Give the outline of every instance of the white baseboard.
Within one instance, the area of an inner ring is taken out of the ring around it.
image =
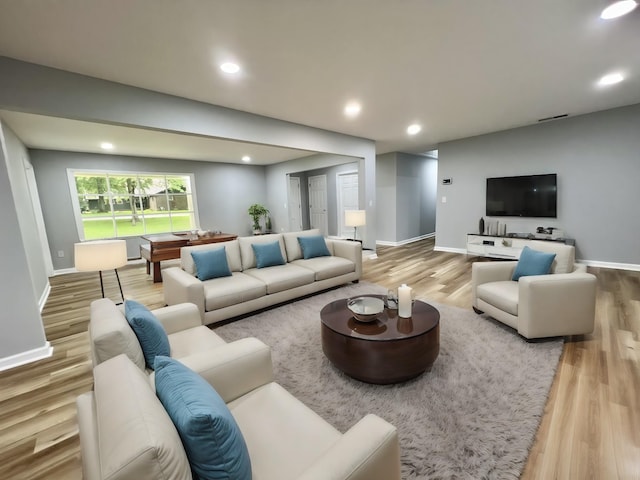
[[[49,295],[51,291],[51,286],[49,282],[47,281],[46,287],[41,296],[38,302],[39,310],[41,314],[43,310]]]
[[[434,246],[434,251],[448,252],[449,253],[467,254],[467,250],[463,248],[455,248],[436,246],[438,245]]]
[[[62,269],[54,270],[53,274],[54,276],[72,273],[78,273],[78,271],[74,268],[64,268],[66,269]]]
[[[387,246],[399,246],[408,244],[416,242],[427,238],[431,238],[435,236],[435,232],[433,233],[427,234],[415,237],[397,242],[386,241],[382,240],[376,240],[376,245]]]
[[[635,271],[640,271],[640,265],[636,264],[619,263],[611,262],[607,262],[592,260],[576,259],[576,262],[589,266],[594,267],[606,268],[615,269]]]
[[[41,347],[0,359],[0,371],[2,371],[49,357],[53,354],[53,348],[48,341]]]

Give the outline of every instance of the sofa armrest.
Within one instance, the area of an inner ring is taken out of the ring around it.
[[[203,377],[208,383],[212,385],[224,401],[228,403],[256,388],[274,381],[270,348],[258,339],[254,338],[246,338],[218,346],[210,351],[197,353],[177,359],[182,363]],[[154,384],[154,377],[152,373],[151,378]]]
[[[594,327],[596,291],[597,280],[594,275],[587,273],[568,273],[521,277],[519,283],[518,332],[527,338],[537,338],[591,333]]]
[[[204,290],[204,286],[202,281],[183,270],[179,267],[171,267],[163,270],[163,290],[165,303],[168,305],[174,305],[182,303],[191,303],[195,304],[200,312],[201,321],[204,322],[205,305]]]
[[[94,396],[93,392],[87,392],[77,397],[76,402],[80,441],[81,452],[83,471],[83,479],[88,480],[101,480],[101,475],[99,446]]]
[[[356,269],[357,277],[361,279],[362,273],[362,244],[357,241],[353,241],[332,239],[331,241],[333,246],[334,255],[340,257],[347,259],[355,263]]]
[[[167,334],[170,334],[203,325],[197,305],[190,303],[182,303],[153,310],[152,312],[163,326]]]
[[[376,415],[368,414],[344,434],[340,439],[300,476],[298,480],[401,480],[399,442],[396,428]]]

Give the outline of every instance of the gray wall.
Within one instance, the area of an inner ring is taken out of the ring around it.
[[[461,250],[465,248],[466,234],[476,232],[479,219],[485,214],[485,179],[489,177],[549,173],[558,173],[558,219],[526,219],[503,217],[509,232],[533,232],[537,226],[553,226],[562,229],[566,237],[576,238],[577,257],[585,261],[640,265],[640,216],[637,211],[640,201],[640,104],[580,116],[446,143],[439,145],[438,190],[436,248]],[[442,186],[441,178],[453,178],[453,185]],[[447,199],[445,204],[441,200],[444,195]]]
[[[42,261],[36,258],[42,256],[40,248],[32,249],[31,244],[24,236],[34,234],[34,226],[18,219],[19,215],[25,215],[26,207],[31,204],[25,186],[25,182],[12,183],[12,178],[24,177],[23,156],[23,147],[17,139],[0,124],[0,190],[0,223],[2,230],[0,237],[0,250],[2,257],[2,274],[0,278],[0,303],[2,307],[0,318],[0,360],[34,350],[43,348],[47,345],[41,318],[37,304],[38,297],[49,283],[46,275],[42,275]],[[30,256],[34,257],[29,261]]]
[[[378,156],[376,163],[376,182],[378,205],[378,240],[382,243],[401,243],[435,233],[437,178],[438,163],[436,159],[398,152]]]
[[[38,150],[30,150],[38,185],[54,268],[61,269],[73,267],[73,244],[79,241],[67,177],[67,168],[168,173],[193,173],[195,177],[195,188],[200,228],[214,229],[243,236],[251,233],[251,221],[246,209],[253,203],[267,204],[265,176],[265,167],[259,166],[230,164],[97,154]],[[128,238],[128,254],[130,258],[139,257],[139,237]],[[65,255],[62,259],[56,256],[57,251],[64,251]]]

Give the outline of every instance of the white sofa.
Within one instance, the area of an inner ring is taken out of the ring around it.
[[[248,449],[254,480],[284,480],[293,479],[316,480],[396,480],[401,478],[397,429],[376,415],[367,415],[342,434],[273,381],[270,349],[257,339],[250,338],[227,345],[232,348],[216,350],[215,361],[199,372],[215,389],[225,402],[239,427]],[[192,479],[191,470],[179,436],[169,416],[155,393],[153,379],[140,370],[125,354],[105,360],[94,368],[94,391],[78,396],[77,406],[84,480],[113,480]]]
[[[232,241],[181,248],[180,267],[171,267],[163,270],[163,288],[165,303],[171,305],[189,302],[198,306],[203,324],[210,324],[244,314],[347,283],[360,281],[362,269],[362,248],[359,242],[343,240],[324,239],[331,255],[316,258],[304,259],[298,240],[298,236],[318,236],[321,232],[313,230],[237,238]],[[202,281],[196,277],[196,268],[190,252],[219,249],[224,246],[231,276]],[[264,244],[278,241],[285,264],[257,269],[252,244]]]
[[[596,277],[586,272],[586,266],[574,264],[575,251],[573,246],[553,242],[535,241],[529,244],[532,249],[556,254],[550,274],[525,276],[516,281],[511,280],[518,261],[478,262],[472,263],[472,297],[474,310],[478,313],[485,313],[517,330],[519,334],[528,339],[591,333],[594,329],[596,289]]]

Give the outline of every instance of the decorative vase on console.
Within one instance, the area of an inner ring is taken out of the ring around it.
[[[484,234],[485,228],[485,222],[483,217],[481,217],[479,221],[479,233],[480,235]]]

